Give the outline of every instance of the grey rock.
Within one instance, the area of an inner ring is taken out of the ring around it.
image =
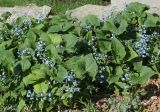
[[[114,8],[116,13],[117,12],[118,12],[124,9],[126,5],[132,2],[137,2],[148,5],[150,8],[148,12],[153,13],[155,13],[160,14],[160,0],[111,0],[111,4]]]
[[[111,12],[112,8],[112,6],[111,5],[107,6],[94,5],[88,4],[83,6],[82,6],[72,10],[68,11],[69,12],[70,12],[72,17],[77,18],[79,20],[81,20],[85,17],[90,14],[92,15],[96,15],[100,20],[102,20],[111,14],[108,12]]]
[[[12,22],[17,18],[23,16],[30,16],[34,18],[38,18],[40,16],[44,18],[48,16],[51,11],[51,7],[45,5],[41,7],[39,7],[33,4],[31,4],[27,6],[23,6],[7,7],[0,7],[0,15],[6,12],[10,12],[12,14],[7,21],[7,22],[11,23]]]
[[[138,2],[149,5],[150,6],[150,10],[147,12],[160,14],[160,0],[111,0],[111,4],[107,6],[91,5],[92,4],[85,5],[69,11],[70,13],[71,11],[71,16],[77,18],[79,20],[81,20],[86,16],[90,14],[92,15],[96,15],[98,18],[102,20],[109,17],[111,14],[115,14],[123,10],[127,4],[128,4],[132,2]]]

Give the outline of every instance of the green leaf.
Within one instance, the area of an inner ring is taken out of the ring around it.
[[[75,56],[69,59],[69,60],[65,62],[66,67],[71,70],[74,70],[75,74],[76,72],[76,77],[82,79],[84,78],[84,75],[86,71],[85,70],[85,62],[82,56],[81,57],[77,57]]]
[[[78,41],[78,39],[75,35],[71,34],[65,34],[67,35],[63,35],[63,38],[65,42],[65,46],[67,51],[70,52],[74,52],[75,50],[75,46]]]
[[[119,60],[123,60],[125,58],[126,54],[125,47],[123,45],[118,39],[114,38],[112,40],[112,45],[111,46],[113,51],[114,57],[115,57],[117,62],[119,62]]]
[[[39,83],[35,85],[34,86],[34,92],[37,94],[39,94],[43,92],[47,92],[49,86],[48,83],[42,82],[43,83]]]
[[[72,28],[73,26],[73,22],[65,22],[62,28],[62,31],[65,32]]]
[[[57,33],[61,31],[62,29],[62,24],[57,24],[59,25],[54,25],[50,27],[49,26],[48,33]]]
[[[44,105],[44,101],[40,101],[38,104],[38,107],[41,109],[43,109]]]
[[[119,27],[115,33],[118,35],[119,35],[123,34],[126,30],[128,26],[128,24],[126,20],[121,20],[120,26]]]
[[[11,38],[10,40],[2,42],[0,45],[0,48],[5,49],[12,45],[12,41],[13,41]]]
[[[88,71],[89,76],[91,76],[94,81],[95,79],[97,74],[98,68],[97,64],[95,60],[92,55],[93,54],[89,54],[84,57],[85,59],[86,64],[85,65],[85,69],[87,73]]]
[[[144,22],[145,27],[153,27],[157,26],[158,20],[159,20],[158,16],[154,16],[153,14],[149,14],[148,12],[147,17],[145,23]]]
[[[111,47],[111,43],[112,45],[111,41],[107,41],[101,40],[99,42],[98,40],[98,45],[100,49],[101,52],[106,53],[111,51],[112,50]]]
[[[99,26],[100,25],[100,21],[97,16],[93,15],[90,15],[86,16],[83,20],[83,24],[85,24],[95,26]]]
[[[121,78],[123,74],[123,71],[121,66],[117,66],[115,70],[115,73],[110,75],[108,79],[107,80],[109,84],[116,83],[114,82],[119,82],[119,78]]]
[[[50,37],[47,33],[43,32],[41,32],[39,36],[40,36],[41,40],[45,42],[46,44],[47,45],[52,44],[52,41]]]
[[[109,31],[113,33],[116,33],[117,32],[117,28],[114,24],[113,20],[109,19],[110,20],[107,20],[104,24],[102,28],[103,31]]]
[[[130,12],[134,12],[140,14],[142,14],[144,11],[149,9],[149,6],[146,5],[141,3],[135,2],[131,3],[126,7],[126,10]]]
[[[149,80],[150,78],[151,77],[156,74],[158,74],[149,67],[145,66],[143,66],[140,71],[139,76],[133,76],[131,79],[132,84],[143,84]]]
[[[45,65],[41,64],[43,65],[38,65],[33,67],[32,69],[32,73],[31,73],[28,75],[24,77],[23,76],[23,81],[25,85],[26,86],[30,84],[32,84],[38,81],[46,78],[46,77],[49,73],[49,69],[47,65]]]
[[[120,26],[118,28],[116,27],[113,21],[114,20],[109,19],[111,20],[108,20],[105,22],[103,27],[102,28],[103,31],[111,31],[109,32],[113,33],[117,35],[120,35],[125,32],[127,27],[128,27],[128,25],[127,21],[123,19],[122,21],[121,19]]]
[[[87,54],[89,55],[78,57],[74,57],[70,59],[67,61],[66,60],[65,66],[66,64],[67,68],[72,69],[75,71],[77,78],[83,79],[84,78],[84,74],[87,73],[88,73],[89,77],[90,76],[94,81],[97,73],[98,67],[96,62],[91,54]]]
[[[46,26],[43,24],[39,24],[37,25],[33,28],[40,30]]]
[[[58,62],[61,62],[62,61],[62,57],[57,53],[59,53],[57,48],[54,47],[56,46],[54,46],[51,44],[47,46],[47,48],[50,53],[51,57],[56,58],[54,59]]]
[[[137,70],[135,71],[140,72],[142,68],[142,61],[137,61],[139,60],[135,61],[134,60],[133,67],[134,65],[134,70]]]
[[[26,105],[24,100],[22,99],[21,99],[17,108],[17,112],[19,112],[23,111],[23,109]]]
[[[49,36],[51,40],[54,45],[58,45],[62,42],[62,38],[61,35],[57,34],[49,34]]]
[[[65,79],[63,78],[68,75],[67,70],[63,67],[59,65],[58,68],[57,79],[60,83],[61,82]]]
[[[130,60],[134,59],[138,57],[138,54],[134,51],[132,47],[128,46],[128,51],[129,49],[128,53],[129,51],[129,59],[128,57],[127,61],[132,61]]]
[[[24,49],[25,48],[30,48],[34,47],[36,39],[36,34],[30,30],[27,34],[27,38],[26,38],[24,43],[25,43]]]
[[[13,71],[14,66],[15,62],[15,58],[12,52],[8,50],[3,50],[1,47],[0,49],[0,64],[1,64],[10,70]]]
[[[30,62],[27,58],[23,58],[20,62],[22,69],[23,72],[27,70],[31,67],[31,63]]]

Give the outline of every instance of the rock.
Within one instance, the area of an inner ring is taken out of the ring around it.
[[[111,4],[114,8],[116,12],[118,12],[124,9],[126,5],[132,2],[137,2],[148,5],[149,7],[150,5],[150,10],[148,12],[152,13],[156,13],[160,14],[160,0],[111,0]]]
[[[114,6],[119,6],[119,7],[124,5],[127,4],[131,3],[132,2],[137,2],[149,5],[151,7],[160,7],[160,0],[111,0],[111,4]]]
[[[0,7],[0,15],[4,13],[4,12],[8,12],[12,13],[11,17],[6,21],[10,23],[18,17],[25,16],[30,16],[34,18],[38,18],[38,16],[44,17],[43,18],[48,16],[51,11],[51,7],[47,6],[45,6],[39,7],[33,4],[31,4],[27,6],[17,6],[9,8],[10,7]]]
[[[78,8],[74,9],[68,12],[71,12],[71,16],[77,18],[79,20],[81,20],[86,16],[90,14],[95,15],[100,19],[103,20],[103,19],[108,17],[112,14],[115,14],[121,11],[125,8],[126,4],[128,4],[132,2],[138,2],[149,5],[150,6],[150,10],[147,12],[160,14],[160,0],[111,0],[111,4],[107,6],[92,5],[90,4],[82,6]]]
[[[72,10],[68,11],[71,12],[71,16],[77,18],[79,20],[81,20],[86,16],[90,14],[92,15],[96,15],[100,20],[102,20],[108,16],[109,16],[109,13],[112,9],[110,5],[108,6],[103,6],[95,5],[87,4],[89,5],[85,5],[83,6]]]

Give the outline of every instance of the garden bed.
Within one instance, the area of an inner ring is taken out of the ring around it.
[[[116,15],[111,15],[105,20],[99,20],[95,15],[89,15],[80,22],[70,16],[70,14],[62,15],[55,15],[50,18],[40,18],[36,19],[28,17],[20,17],[11,24],[6,23],[6,19],[11,15],[8,13],[3,14],[1,19],[0,38],[0,98],[0,111],[18,111],[16,112],[24,111],[28,112],[32,111],[51,112],[75,110],[89,112],[103,111],[120,112],[142,112],[146,110],[151,111],[159,111],[159,90],[160,58],[160,16],[157,14],[151,14],[146,11],[150,8],[147,5],[135,2],[130,4],[121,12]]]

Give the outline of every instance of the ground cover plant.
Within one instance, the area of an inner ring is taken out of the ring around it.
[[[108,101],[110,104],[110,110],[113,111],[118,110],[124,112],[140,112],[144,110],[139,103],[139,98],[142,93],[138,92],[138,89],[153,76],[160,74],[160,16],[156,14],[152,14],[145,12],[150,8],[147,6],[136,2],[126,6],[125,10],[115,15],[108,17],[108,19],[101,21],[95,16],[91,15],[87,16],[82,22],[70,17],[70,14],[62,15],[56,15],[51,18],[41,18],[35,19],[28,17],[21,17],[11,24],[5,22],[10,13],[3,14],[1,18],[0,39],[0,101],[1,111],[36,111],[34,112],[41,111],[46,112],[62,110],[69,108],[82,110],[83,106],[85,105],[84,111],[91,112],[98,111],[89,100],[96,95],[101,95],[98,93],[101,93],[109,95]],[[112,95],[120,95],[124,97],[125,101],[116,103],[112,100]],[[88,100],[90,103],[86,103]]]

